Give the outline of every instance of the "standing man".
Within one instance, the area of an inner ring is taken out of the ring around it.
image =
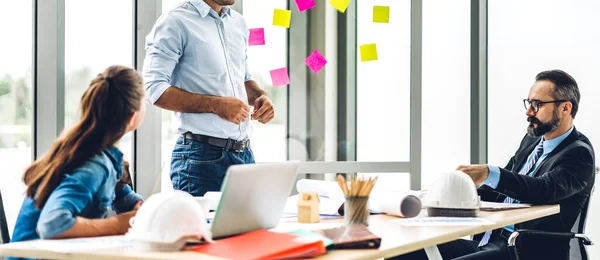
[[[523,100],[529,127],[517,151],[504,168],[490,165],[461,165],[457,169],[469,175],[477,185],[483,185],[477,190],[484,201],[511,203],[527,203],[535,205],[560,204],[560,213],[555,215],[501,228],[476,236],[474,240],[457,240],[437,246],[444,259],[452,259],[468,255],[468,259],[502,260],[510,258],[507,245],[509,235],[517,229],[530,229],[551,232],[570,232],[591,194],[594,184],[595,161],[594,151],[589,139],[574,127],[573,121],[579,109],[580,94],[576,81],[568,74],[559,70],[549,70],[538,74],[527,99]],[[552,259],[569,260],[569,239],[519,236],[518,245],[520,259]],[[424,251],[420,250],[393,259],[427,259]]]
[[[146,39],[146,54],[143,71],[144,78],[149,101],[158,107],[172,111],[181,135],[176,142],[172,155],[170,175],[174,189],[185,191],[195,196],[202,196],[208,191],[219,191],[227,168],[231,165],[238,164],[255,163],[249,140],[252,130],[251,120],[267,123],[274,118],[274,109],[271,99],[251,78],[247,62],[247,53],[249,30],[241,14],[228,7],[234,4],[236,0],[190,0],[160,17]]]

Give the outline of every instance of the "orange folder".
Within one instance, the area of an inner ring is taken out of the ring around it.
[[[201,245],[193,248],[194,251],[220,257],[232,259],[292,259],[312,257],[326,253],[326,248],[321,240],[293,235],[285,233],[279,233],[261,229],[232,237],[218,240],[214,243]]]

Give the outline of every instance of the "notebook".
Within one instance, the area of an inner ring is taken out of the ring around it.
[[[284,233],[279,233],[261,229],[232,237],[218,240],[214,243],[201,245],[193,248],[194,251],[220,257],[232,259],[288,259],[307,258],[317,256],[326,253],[326,249],[321,239],[311,238]]]
[[[527,208],[531,207],[531,205],[529,204],[515,203],[500,203],[483,201],[480,210],[487,211],[496,211],[512,209]]]
[[[373,234],[365,225],[361,224],[353,224],[348,226],[342,226],[334,228],[321,230],[315,232],[320,234],[332,240],[333,242],[333,248],[338,249],[362,249],[379,248],[381,243],[381,238]]]

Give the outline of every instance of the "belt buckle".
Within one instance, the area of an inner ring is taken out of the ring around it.
[[[244,141],[240,141],[238,142],[239,144],[239,148],[234,150],[234,151],[239,153],[242,152],[243,152],[247,145],[247,141],[245,139]]]

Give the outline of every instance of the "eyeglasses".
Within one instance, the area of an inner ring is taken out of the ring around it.
[[[529,109],[530,105],[532,108],[533,112],[537,113],[542,105],[544,104],[551,103],[560,103],[570,101],[568,100],[561,100],[547,101],[543,102],[539,100],[535,100],[523,99],[523,103],[526,110]]]

